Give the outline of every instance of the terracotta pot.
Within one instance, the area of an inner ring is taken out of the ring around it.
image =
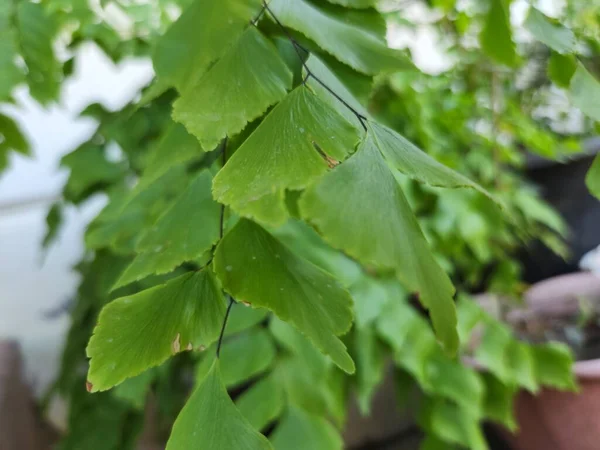
[[[510,438],[514,450],[600,450],[600,359],[577,362],[573,367],[580,387],[580,393],[568,393],[547,389],[541,391],[537,396],[523,391],[518,395],[515,405],[519,432]],[[557,318],[576,313],[580,297],[600,300],[600,278],[590,273],[575,273],[549,279],[532,286],[525,295],[527,313],[548,318]]]

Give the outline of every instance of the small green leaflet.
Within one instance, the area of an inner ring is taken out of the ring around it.
[[[17,22],[21,52],[27,66],[27,81],[29,85],[31,95],[44,105],[58,97],[62,78],[62,69],[54,54],[53,44],[58,32],[58,26],[53,17],[49,15],[43,4],[30,2],[19,2],[17,6]]]
[[[523,26],[531,32],[536,39],[560,54],[566,54],[571,53],[575,50],[576,40],[574,33],[569,29],[563,26],[552,23],[548,17],[547,17],[534,7],[530,7],[529,14]]]
[[[515,432],[518,427],[515,419],[513,410],[514,404],[514,399],[516,392],[515,386],[507,385],[491,374],[485,372],[481,375],[485,383],[485,392],[484,407],[486,416],[506,426],[510,431]]]
[[[65,195],[71,202],[77,202],[83,198],[89,189],[92,189],[103,183],[110,184],[115,182],[124,176],[126,168],[122,163],[115,163],[107,160],[104,153],[103,147],[89,143],[85,143],[74,151],[64,156],[61,161],[61,165],[70,169],[71,172],[64,190]]]
[[[283,418],[275,430],[271,439],[275,450],[342,450],[343,446],[343,441],[337,430],[328,421],[321,417],[310,414],[298,408],[292,407]]]
[[[396,169],[405,175],[419,182],[438,187],[453,188],[469,187],[475,189],[494,201],[498,202],[484,189],[461,174],[440,163],[393,130],[370,120],[368,127],[373,136],[376,147],[381,151],[389,165]]]
[[[173,279],[164,284],[127,297],[122,297],[110,303],[102,310],[96,327],[87,349],[87,355],[91,358],[88,378],[92,392],[106,390],[130,377],[137,375],[149,368],[160,364],[172,355],[182,351],[196,349],[202,346],[207,346],[217,339],[225,312],[225,304],[211,271],[205,269],[198,272],[188,273]]]
[[[426,416],[424,420],[426,428],[443,440],[447,442],[459,445],[463,445],[472,450],[487,450],[488,446],[483,435],[480,425],[478,417],[474,417],[458,406],[442,400],[437,399],[430,402]]]
[[[274,450],[266,438],[254,429],[237,409],[228,394],[222,382],[218,358],[216,359],[210,371],[201,384],[194,392],[175,421],[171,435],[165,450],[215,450],[219,449],[244,450]]]
[[[219,237],[219,229],[220,207],[213,199],[211,193],[212,178],[208,170],[203,170],[190,184],[186,190],[168,210],[161,216],[155,224],[142,235],[136,246],[138,254],[132,263],[121,276],[115,287],[119,287],[153,274],[167,273],[183,262],[194,260],[208,250],[215,244]]]
[[[262,430],[280,416],[285,406],[285,401],[281,385],[276,381],[274,376],[271,375],[259,381],[241,395],[236,401],[236,406],[242,414],[251,424],[256,430]]]
[[[572,369],[573,361],[573,356],[569,348],[564,344],[557,342],[551,342],[541,345],[532,345],[530,348],[534,363],[535,371],[537,379],[540,385],[552,387],[556,389],[563,390],[577,391],[577,386]]]
[[[354,334],[354,350],[357,368],[356,376],[357,390],[356,396],[360,411],[363,416],[367,416],[370,414],[372,398],[383,379],[385,369],[387,360],[385,349],[378,339],[374,327],[369,326],[365,327],[356,327],[353,332]]]
[[[417,221],[396,179],[384,160],[374,132],[370,131],[355,154],[308,189],[300,200],[300,209],[304,218],[313,223],[332,246],[341,249],[364,263],[387,269],[393,269],[408,288],[419,293],[420,301],[429,309],[437,335],[449,352],[454,353],[458,346],[458,336],[456,330],[456,314],[453,300],[454,288],[449,278],[434,259]]]
[[[263,114],[269,106],[280,101],[292,84],[292,74],[278,54],[273,44],[268,40],[254,27],[250,27],[213,67],[190,88],[184,91],[179,99],[174,103],[173,118],[184,124],[189,131],[194,134],[206,149],[214,148],[224,137],[236,135],[251,121]]]
[[[192,4],[186,8],[180,17],[158,41],[153,53],[153,61],[156,74],[163,84],[168,84],[176,87],[181,91],[201,77],[212,62],[220,58],[230,45],[239,37],[250,22],[258,13],[260,9],[260,0],[220,0],[216,1],[194,0]]]
[[[275,360],[276,350],[271,336],[262,328],[256,328],[248,332],[240,334],[225,341],[222,346],[220,356],[223,366],[221,377],[224,384],[228,388],[236,386],[264,372],[270,368]],[[207,350],[201,363],[197,366],[196,379],[200,382],[209,371],[212,364],[215,352]],[[235,308],[244,308],[241,304]]]
[[[550,78],[556,85],[562,88],[568,88],[578,65],[576,57],[573,55],[562,55],[553,51],[548,63],[548,67],[547,71]]]
[[[489,57],[498,62],[510,66],[514,66],[517,61],[517,55],[514,42],[512,38],[512,31],[510,21],[509,9],[511,0],[489,0],[491,3],[486,17],[484,26],[479,36],[480,44],[483,50]]]
[[[581,110],[584,114],[596,121],[600,121],[600,83],[593,75],[588,72],[584,66],[580,62],[571,81],[570,88],[570,95],[573,102],[574,106]]]
[[[151,150],[148,157],[148,161],[144,170],[143,176],[145,180],[156,179],[165,173],[170,168],[177,164],[189,161],[195,158],[200,158],[205,152],[198,142],[196,138],[188,133],[183,125],[174,122],[167,127],[164,134],[156,145]]]
[[[343,343],[336,337],[347,332],[352,324],[352,300],[348,292],[343,289],[334,278],[311,263],[298,257],[258,225],[242,218],[225,237],[217,248],[214,260],[215,270],[225,290],[238,300],[272,310],[279,318],[292,324],[305,335],[324,353],[330,355],[334,362],[348,373],[354,373],[354,365]]]
[[[368,276],[362,276],[350,287],[350,291],[355,303],[355,311],[356,323],[359,328],[367,327],[379,316],[389,300],[387,288],[380,281]]]
[[[7,100],[10,96],[13,89],[24,77],[22,70],[15,64],[16,57],[19,51],[16,32],[13,26],[12,19],[14,12],[15,1],[5,1],[0,4],[0,102]],[[2,168],[1,153],[0,149],[0,168]]]
[[[328,160],[342,160],[353,148],[358,139],[355,129],[326,103],[303,86],[299,86],[274,108],[258,127],[234,154],[213,180],[213,193],[216,200],[232,207],[237,213],[274,225],[280,225],[288,218],[283,195],[285,189],[300,190],[328,171]]]
[[[52,205],[47,214],[46,219],[46,233],[42,242],[42,247],[46,249],[54,242],[63,223],[63,205],[59,202],[57,202]]]
[[[407,56],[397,50],[391,49],[374,35],[360,28],[341,21],[303,0],[272,0],[269,6],[280,21],[285,25],[303,34],[314,41],[325,51],[356,70],[366,74],[374,75],[384,72],[407,69],[414,67]]]
[[[596,156],[592,166],[586,177],[586,183],[589,189],[593,195],[600,199],[600,156]]]
[[[30,155],[31,150],[25,137],[16,122],[11,118],[0,113],[0,170],[7,166],[8,158],[8,151],[15,151],[24,155]],[[2,44],[0,41],[0,47]]]

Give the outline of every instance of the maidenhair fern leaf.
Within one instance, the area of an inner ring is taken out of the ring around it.
[[[242,394],[236,401],[236,406],[244,416],[252,425],[255,429],[260,430],[264,429],[268,425],[280,416],[285,406],[285,400],[283,391],[279,382],[272,375],[260,380]]]
[[[334,362],[348,373],[354,372],[354,365],[343,343],[336,337],[347,332],[352,324],[352,300],[348,292],[343,289],[334,278],[311,263],[298,257],[258,225],[242,218],[220,243],[216,251],[214,263],[216,272],[225,289],[238,300],[272,310],[279,318],[292,324],[310,339],[323,352],[331,356]]]
[[[214,363],[210,371],[201,384],[194,392],[175,421],[170,439],[167,444],[166,450],[206,450],[211,449],[260,450],[274,450],[266,438],[254,429],[251,425],[236,408],[229,396],[224,385],[221,376],[218,358]]]
[[[484,27],[481,31],[479,38],[480,43],[483,50],[489,57],[498,62],[510,66],[514,66],[517,61],[516,47],[512,37],[512,31],[510,21],[510,14],[509,9],[511,0],[490,0],[489,10],[486,16]]]
[[[216,1],[194,0],[184,11],[180,17],[158,41],[153,56],[154,69],[162,83],[177,87],[181,91],[200,78],[212,63],[223,55],[227,49],[242,33],[260,9],[260,0],[220,0]]]
[[[283,193],[285,189],[303,189],[315,179],[327,172],[330,163],[344,159],[352,150],[358,139],[355,129],[327,104],[304,86],[299,86],[274,108],[258,127],[233,155],[222,170],[216,176],[213,183],[213,192],[216,200],[232,207],[237,213],[274,225],[284,222],[286,215]],[[273,208],[280,212],[273,217]]]
[[[578,108],[586,115],[596,121],[600,121],[600,83],[580,62],[571,80],[570,89],[570,95],[574,105]]]
[[[356,27],[337,19],[308,2],[304,0],[272,0],[269,6],[278,19],[285,25],[303,34],[314,41],[324,50],[334,56],[339,60],[360,72],[373,75],[383,72],[411,68],[413,63],[400,51],[388,48],[386,44],[370,33],[361,28]]]
[[[215,147],[224,136],[232,136],[242,130],[246,124],[263,114],[269,106],[278,102],[285,96],[292,83],[292,74],[278,54],[275,46],[254,27],[250,27],[213,67],[190,88],[183,92],[181,98],[174,103],[173,118],[180,122],[199,139],[203,146],[208,149]]]
[[[454,287],[431,253],[424,236],[399,184],[382,156],[374,133],[370,132],[355,154],[308,189],[301,199],[300,208],[303,216],[315,225],[329,243],[363,262],[387,269],[393,269],[408,288],[418,293],[423,304],[429,309],[438,336],[449,352],[455,352],[459,343],[456,328],[456,314],[453,301]]]
[[[182,351],[196,349],[201,346],[209,346],[218,336],[225,312],[225,304],[212,274],[208,269],[197,272],[192,272],[170,280],[165,284],[141,292],[134,295],[117,299],[105,306],[101,313],[96,327],[87,349],[87,355],[91,358],[88,378],[90,391],[101,391],[106,390],[130,377],[136,376],[145,370],[161,363],[171,356]]]
[[[575,50],[576,40],[574,33],[569,29],[561,25],[555,25],[543,14],[539,10],[532,6],[530,9],[528,16],[524,24],[525,28],[532,33],[535,38],[560,54],[566,54],[571,53]]]
[[[219,239],[220,207],[213,199],[211,193],[212,178],[209,172],[204,170],[192,181],[186,190],[158,220],[155,224],[142,235],[136,246],[137,256],[120,278],[114,287],[119,287],[153,274],[162,274],[170,271],[183,262],[195,260],[210,248]]]
[[[323,418],[315,415],[310,414],[298,408],[290,408],[275,430],[271,439],[275,450],[341,450],[343,447],[343,442],[341,437],[333,425]]]

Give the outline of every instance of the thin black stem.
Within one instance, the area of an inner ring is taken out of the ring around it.
[[[368,119],[349,104],[311,71],[300,51],[301,50],[307,54],[311,53],[306,48],[296,41],[293,37],[281,22],[275,15],[265,1],[263,4],[263,9],[267,11],[292,44],[299,59],[307,75],[303,80],[303,84],[305,84],[309,78],[312,78],[318,83],[339,101],[356,116],[364,130],[367,131],[367,128],[365,122]]]
[[[235,302],[233,298],[234,297],[229,296],[229,305],[228,305],[221,329],[217,347],[216,351],[216,355],[218,359],[219,358],[224,334],[228,320],[232,307]]]

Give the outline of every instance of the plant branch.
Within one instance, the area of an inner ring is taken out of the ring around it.
[[[309,50],[297,42],[269,7],[265,1],[263,5],[264,10],[266,10],[289,40],[293,47],[307,75],[303,80],[303,84],[305,84],[309,78],[312,78],[319,84],[339,101],[356,116],[364,130],[367,131],[367,128],[365,122],[367,118],[361,114],[333,90],[324,82],[311,71],[301,53],[301,50],[308,54],[310,54]]]
[[[232,296],[229,295],[229,303],[225,314],[220,333],[217,346],[216,353],[217,358],[220,358],[220,353],[225,330],[232,307],[235,302]]]

